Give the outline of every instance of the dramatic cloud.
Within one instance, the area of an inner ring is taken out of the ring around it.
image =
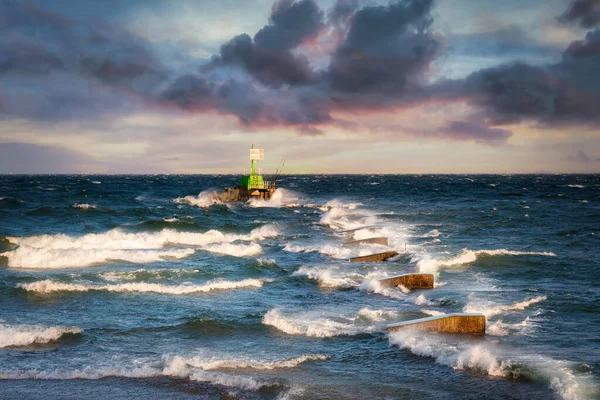
[[[219,55],[215,56],[199,75],[180,78],[163,93],[163,98],[192,110],[201,110],[213,107],[219,111],[234,113],[244,124],[273,125],[296,125],[300,134],[319,134],[318,128],[308,126],[332,122],[331,112],[337,109],[371,107],[392,102],[408,94],[409,88],[416,88],[424,82],[424,77],[440,46],[438,40],[430,33],[432,0],[403,1],[389,6],[367,7],[357,10],[355,2],[339,1],[334,7],[326,24],[322,22],[323,14],[312,0],[297,1],[281,1],[273,8],[269,23],[252,38],[246,34],[237,36],[222,46]],[[340,28],[340,24],[347,24],[346,34],[335,49],[327,69],[322,71],[313,70],[307,58],[293,52],[296,47],[314,38],[320,33],[329,29]]]
[[[449,50],[455,55],[464,55],[472,57],[499,57],[516,59],[531,58],[550,58],[555,56],[563,49],[551,44],[546,43],[539,40],[534,37],[521,27],[515,24],[511,24],[494,29],[469,33],[457,34],[447,36]]]
[[[255,32],[240,33],[222,44],[211,59],[197,58],[195,69],[177,73],[158,57],[160,46],[100,20],[82,22],[26,3],[0,1],[0,117],[46,120],[97,118],[116,113],[130,113],[140,109],[181,110],[192,113],[213,113],[234,116],[244,127],[291,128],[301,135],[318,136],[328,129],[357,131],[357,125],[344,120],[344,114],[368,115],[383,110],[401,113],[413,108],[440,107],[447,104],[462,104],[465,108],[460,115],[437,114],[436,134],[416,122],[414,130],[422,129],[423,137],[468,140],[490,144],[504,144],[513,133],[502,126],[523,122],[534,123],[541,128],[558,124],[600,126],[600,29],[590,31],[583,40],[572,42],[563,52],[559,62],[555,61],[560,52],[518,25],[507,25],[489,32],[467,31],[444,38],[435,28],[435,0],[399,0],[384,6],[376,5],[361,6],[357,0],[337,0],[329,10],[321,10],[315,0],[279,0],[272,7],[267,24]],[[468,73],[464,79],[435,79],[432,73],[447,54],[447,42],[464,55],[490,53],[510,62]],[[590,28],[597,24],[597,2],[579,0],[572,3],[559,20]],[[552,56],[553,63],[527,62],[527,55]]]
[[[531,66],[523,63],[510,64],[482,70],[468,76],[465,81],[464,90],[474,104],[481,106],[492,124],[514,123],[523,120],[535,120],[545,123],[578,123],[600,125],[600,78],[596,72],[600,62],[600,29],[587,34],[586,40],[573,42],[564,52],[561,63],[544,67]]]
[[[511,135],[512,137],[512,132],[504,129],[490,128],[480,123],[465,121],[451,121],[449,124],[440,130],[440,134],[454,139],[465,140],[473,140],[476,142],[488,144],[504,144]]]
[[[19,116],[35,119],[64,118],[73,105],[85,115],[98,114],[122,106],[121,97],[133,97],[151,94],[166,75],[164,67],[152,54],[149,44],[121,29],[106,25],[100,21],[87,25],[47,11],[27,3],[0,1],[0,79],[7,110]],[[85,113],[85,107],[92,111]]]
[[[426,70],[437,54],[441,44],[429,31],[433,19],[430,15],[432,0],[403,2],[384,7],[365,7],[354,14],[346,40],[337,48],[327,73],[334,91],[360,93],[372,92],[396,94],[408,88],[410,84],[420,83]]]
[[[600,1],[596,0],[574,0],[567,10],[558,18],[559,21],[565,23],[572,23],[577,24],[583,28],[592,28],[600,23]]]

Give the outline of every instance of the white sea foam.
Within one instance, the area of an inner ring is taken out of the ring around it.
[[[260,288],[264,283],[272,281],[267,279],[246,279],[239,281],[232,281],[217,279],[208,282],[202,285],[167,285],[151,283],[127,283],[102,285],[71,283],[66,283],[49,280],[45,280],[28,283],[21,283],[16,286],[27,291],[45,294],[62,291],[67,292],[80,292],[97,291],[120,292],[154,293],[180,295],[196,293],[204,293],[219,290],[226,290],[242,288]]]
[[[410,291],[401,285],[397,287],[389,287],[382,284],[378,281],[386,276],[381,274],[376,273],[372,273],[367,275],[361,284],[359,288],[361,291],[365,291],[371,293],[379,294],[387,297],[399,299],[406,299],[406,294],[410,292]]]
[[[169,222],[170,223],[180,221],[178,218],[174,217],[170,218],[166,218],[162,220],[165,222]]]
[[[521,369],[527,370],[540,380],[548,382],[551,388],[562,398],[566,400],[580,400],[597,398],[600,391],[592,376],[576,373],[571,367],[569,362],[552,359],[537,355],[531,355],[521,352],[512,352],[500,348],[495,344],[490,342],[465,340],[451,336],[428,333],[406,329],[389,333],[389,340],[392,345],[396,345],[417,355],[432,358],[439,364],[446,365],[457,370],[467,370],[485,374],[495,377],[518,377]]]
[[[260,265],[262,266],[265,265],[271,265],[276,264],[276,260],[275,259],[267,258],[259,258],[255,261]]]
[[[330,357],[322,354],[310,354],[288,359],[280,360],[258,360],[249,358],[231,357],[227,358],[210,356],[198,356],[186,359],[186,363],[191,366],[205,370],[234,369],[275,370],[273,369],[293,368],[308,361],[326,360]]]
[[[440,311],[427,309],[424,309],[420,310],[422,313],[427,314],[431,316],[435,316],[444,315],[445,313]]]
[[[260,254],[262,250],[257,243],[241,244],[231,244],[235,241],[258,241],[278,235],[276,227],[272,225],[264,225],[245,235],[224,234],[216,230],[210,230],[204,233],[184,232],[167,229],[152,233],[127,233],[117,228],[101,234],[89,234],[79,237],[72,237],[62,234],[7,238],[12,242],[17,244],[18,248],[2,254],[8,258],[8,266],[14,268],[27,268],[48,269],[74,267],[82,267],[114,260],[119,260],[136,263],[145,263],[159,261],[166,258],[184,258],[194,253],[194,249],[165,247],[170,245],[197,246],[208,251],[238,256],[252,256]]]
[[[291,207],[298,207],[302,205],[298,201],[301,196],[295,192],[282,188],[278,188],[272,195],[270,199],[266,200],[255,199],[253,198],[248,201],[248,203],[251,207],[262,208],[268,208]]]
[[[343,276],[348,274],[341,271],[335,267],[326,268],[320,267],[301,267],[292,274],[294,276],[305,276],[309,279],[317,281],[321,287],[332,288],[338,287],[345,288],[356,286],[358,286],[358,282],[349,276]],[[351,273],[353,277],[357,276],[362,278],[362,275],[355,273]]]
[[[417,355],[434,358],[437,363],[444,365],[450,366],[455,369],[460,370],[467,369],[485,373],[491,376],[507,376],[510,362],[499,361],[493,349],[483,344],[474,344],[454,340],[438,335],[430,334],[410,329],[404,329],[390,333],[389,338],[390,343],[404,349],[406,349]]]
[[[232,375],[214,371],[207,371],[193,367],[190,363],[190,359],[180,356],[165,356],[163,359],[165,366],[161,373],[164,375],[182,378],[186,378],[193,381],[208,382],[225,386],[238,388],[246,390],[258,390],[264,385],[250,377]]]
[[[463,311],[467,313],[479,313],[483,314],[488,318],[500,314],[512,311],[520,311],[532,305],[546,300],[547,296],[539,296],[537,297],[507,305],[500,305],[487,301],[477,300],[471,301],[464,306]]]
[[[569,184],[568,187],[574,188],[578,188],[582,189],[586,187],[584,185],[576,184]]]
[[[518,323],[507,323],[501,320],[494,321],[492,322],[488,322],[486,329],[486,334],[493,336],[505,336],[517,334],[530,334],[535,329],[535,324],[531,320],[529,316],[526,319]]]
[[[72,205],[72,208],[77,208],[86,210],[89,209],[94,209],[98,207],[95,205],[84,203],[76,203]]]
[[[219,244],[207,245],[203,247],[203,249],[212,252],[222,254],[230,255],[239,257],[243,257],[256,256],[262,254],[262,249],[260,245],[256,243],[242,244],[220,243]]]
[[[359,319],[363,319],[368,321],[377,322],[381,322],[396,318],[401,314],[397,311],[389,310],[374,310],[366,307],[359,310],[355,319],[355,320]]]
[[[434,229],[426,233],[421,235],[416,236],[416,237],[423,238],[436,238],[440,236],[441,234],[440,230]]]
[[[327,203],[324,213],[321,218],[319,223],[332,228],[345,230],[350,229],[354,229],[370,225],[376,222],[376,218],[365,210],[358,210],[357,207],[363,204],[358,203],[350,203],[346,204],[335,200]]]
[[[284,316],[279,309],[275,308],[267,312],[263,318],[263,324],[272,326],[285,333],[293,335],[300,335],[312,337],[321,337],[350,336],[368,332],[372,332],[377,329],[377,326],[371,323],[364,324],[359,323],[358,314],[351,317],[343,316],[324,316],[320,313],[313,312],[295,313],[291,316]]]
[[[435,305],[435,303],[427,299],[424,294],[419,294],[415,299],[415,304],[421,306],[430,306]]]
[[[338,259],[347,259],[355,257],[370,255],[376,252],[380,252],[388,247],[375,244],[366,244],[361,246],[343,247],[338,244],[308,245],[293,244],[292,242],[287,242],[282,250],[293,253],[308,252],[316,252]]]
[[[527,255],[550,256],[555,256],[555,254],[551,252],[529,252],[515,251],[503,249],[487,250],[479,250],[475,251],[467,249],[464,249],[460,254],[452,258],[443,260],[436,259],[426,256],[420,259],[417,263],[420,272],[425,273],[436,273],[442,267],[446,267],[471,263],[477,260],[481,256],[510,256]]]
[[[196,196],[189,195],[181,198],[177,198],[172,201],[179,204],[185,204],[195,206],[202,208],[207,208],[214,204],[218,204],[221,203],[219,199],[215,197],[213,190],[206,190],[201,192]]]
[[[40,344],[52,342],[57,340],[65,334],[78,334],[84,331],[77,327],[56,326],[51,327],[40,325],[6,325],[0,324],[0,348],[24,346],[35,344]]]
[[[80,379],[95,380],[110,377],[141,378],[150,378],[162,376],[175,377],[192,381],[203,382],[247,390],[259,390],[264,384],[251,377],[234,375],[213,371],[206,371],[191,365],[188,358],[178,355],[164,355],[160,363],[147,363],[134,367],[101,367],[97,368],[89,367],[79,369],[67,370],[63,368],[49,371],[38,370],[18,371],[19,370],[0,371],[0,379],[28,379],[61,380]]]

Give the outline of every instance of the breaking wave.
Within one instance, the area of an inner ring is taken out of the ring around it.
[[[510,311],[520,311],[532,305],[546,300],[547,296],[539,296],[534,298],[507,305],[498,305],[494,303],[482,301],[473,301],[468,303],[463,309],[464,312],[469,313],[479,313],[484,314],[487,318]]]
[[[503,249],[491,250],[478,250],[476,251],[465,249],[457,256],[449,259],[443,260],[434,259],[426,256],[417,262],[417,266],[422,273],[436,273],[440,267],[444,267],[467,264],[475,261],[482,256],[509,256],[528,255],[547,256],[552,257],[557,255],[551,252],[529,252],[515,251]]]
[[[329,288],[337,288],[335,287],[344,288],[355,287],[359,285],[358,281],[348,276],[340,276],[339,270],[334,267],[330,268],[314,267],[301,267],[291,275],[296,276],[304,276],[311,280],[317,281],[320,287]],[[362,278],[362,275],[357,273],[351,273],[351,277],[357,277]]]
[[[214,194],[214,190],[205,190],[200,193],[196,196],[191,196],[191,195],[180,198],[177,198],[173,200],[174,203],[191,205],[202,208],[207,208],[214,204],[220,204],[221,202]]]
[[[406,299],[406,295],[411,291],[401,285],[394,287],[390,287],[382,284],[378,281],[389,276],[385,273],[381,272],[371,272],[366,275],[363,281],[360,285],[359,289],[366,292],[373,293],[396,299]]]
[[[199,356],[190,358],[186,360],[188,365],[205,370],[230,369],[243,369],[266,370],[270,370],[286,368],[293,368],[308,361],[326,360],[330,357],[320,354],[315,354],[311,355],[303,355],[295,358],[271,361],[267,360],[260,360],[245,358],[237,358],[203,357]]]
[[[444,365],[450,366],[455,369],[462,370],[466,369],[484,373],[490,376],[505,377],[509,375],[509,370],[511,366],[510,362],[499,361],[493,350],[485,344],[473,344],[467,341],[463,342],[444,337],[440,335],[436,335],[410,329],[403,329],[390,333],[389,340],[392,345],[396,345],[417,355],[434,358],[437,363]]]
[[[365,309],[350,317],[342,315],[336,316],[324,317],[319,313],[308,312],[300,313],[294,313],[294,316],[284,316],[278,308],[274,308],[267,312],[263,318],[262,322],[290,335],[299,335],[311,337],[321,337],[352,336],[367,333],[372,333],[382,328],[375,323],[385,320],[381,317],[393,315],[385,312],[378,314],[376,311]],[[372,314],[377,316],[376,321],[371,318]]]
[[[575,372],[566,361],[555,360],[536,355],[529,355],[521,353],[511,353],[498,347],[494,344],[482,341],[464,340],[446,335],[440,335],[407,329],[389,333],[389,340],[391,344],[407,350],[416,355],[433,358],[436,363],[448,366],[456,370],[467,370],[477,374],[482,374],[493,377],[512,378],[523,378],[544,382],[562,398],[566,400],[575,400],[593,398],[599,394],[598,386],[590,375],[583,375]]]
[[[4,254],[8,259],[8,266],[14,268],[51,269],[73,267],[84,267],[113,260],[118,260],[136,263],[156,262],[168,258],[184,258],[194,253],[194,249],[186,248],[181,249],[163,248],[170,245],[189,246],[197,246],[206,251],[237,256],[253,256],[261,253],[261,246],[255,243],[243,244],[233,244],[234,241],[258,241],[278,235],[277,229],[272,225],[264,225],[245,235],[225,234],[214,229],[203,233],[183,232],[167,229],[152,233],[127,233],[117,228],[101,234],[89,234],[79,237],[72,237],[62,234],[7,238],[13,243],[18,244],[17,248]]]
[[[198,293],[204,293],[219,290],[226,290],[242,288],[258,288],[262,287],[264,283],[272,281],[265,279],[246,279],[239,281],[214,280],[202,285],[178,285],[174,286],[168,285],[149,283],[128,283],[104,285],[95,285],[57,282],[50,280],[45,280],[29,283],[21,283],[16,286],[27,291],[45,294],[56,292],[80,292],[97,291],[120,292],[154,293],[180,295]]]
[[[132,367],[121,366],[96,368],[90,367],[69,370],[64,368],[46,371],[37,369],[21,371],[16,370],[0,371],[0,379],[31,379],[54,380],[70,380],[74,379],[95,380],[110,377],[117,377],[141,379],[141,378],[172,377],[197,382],[202,382],[244,390],[257,391],[264,387],[282,386],[280,383],[256,379],[250,376],[221,372],[216,370],[248,369],[253,370],[270,370],[286,368],[293,368],[305,362],[327,360],[328,356],[320,354],[311,354],[283,360],[261,360],[231,357],[226,358],[210,357],[187,357],[180,355],[164,354],[158,362],[149,360],[138,362],[136,366]]]
[[[248,203],[251,207],[262,208],[268,208],[291,207],[298,207],[302,205],[299,202],[301,196],[295,192],[281,188],[277,188],[273,194],[270,199],[266,200],[255,199],[253,198],[248,201]]]
[[[79,334],[84,331],[77,327],[68,327],[64,326],[50,327],[39,325],[6,325],[0,324],[0,348],[26,346],[34,344],[40,344],[49,343],[60,339],[63,335],[72,334]]]
[[[373,254],[375,252],[381,252],[383,248],[388,248],[383,246],[375,244],[366,244],[361,246],[347,247],[342,247],[339,245],[328,244],[322,245],[297,245],[287,242],[283,249],[285,251],[294,253],[309,252],[316,252],[338,259],[346,259]]]

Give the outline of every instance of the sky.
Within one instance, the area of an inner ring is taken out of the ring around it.
[[[284,174],[320,173],[600,173],[600,0],[254,0],[0,0],[0,174],[96,173],[103,174],[236,174],[249,167],[249,147],[265,148],[265,160],[259,164],[265,174],[273,173],[286,156]]]

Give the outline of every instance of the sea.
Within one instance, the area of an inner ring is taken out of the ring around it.
[[[533,175],[281,175],[275,195],[268,201],[222,204],[212,194],[238,184],[237,175],[0,175],[0,399],[456,399],[600,399],[600,175]],[[402,321],[461,312],[486,315],[485,336],[434,333],[407,329],[388,332],[385,326]],[[381,286],[380,279],[410,272],[434,273],[435,288],[418,290]],[[350,263],[349,258],[394,250],[399,255],[380,263]],[[369,244],[343,248],[342,243],[371,237],[387,237],[389,245]]]

